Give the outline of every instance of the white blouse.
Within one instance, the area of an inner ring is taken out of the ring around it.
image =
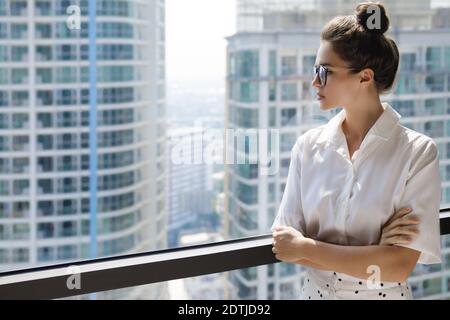
[[[344,109],[326,124],[308,131],[299,137],[291,152],[291,160],[287,182],[279,210],[271,228],[277,225],[292,226],[306,236],[316,240],[334,244],[362,246],[378,244],[381,234],[382,227],[397,210],[403,207],[412,207],[413,213],[420,217],[419,234],[411,244],[402,246],[411,248],[421,252],[418,263],[431,264],[441,262],[439,216],[441,193],[441,182],[437,147],[432,139],[399,124],[400,115],[387,103],[383,103],[384,111],[368,132],[360,146],[350,159],[346,139],[341,126],[345,116]]]

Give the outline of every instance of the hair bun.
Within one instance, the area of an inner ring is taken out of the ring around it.
[[[378,35],[383,35],[389,28],[389,19],[387,15],[386,10],[384,6],[378,2],[364,2],[357,5],[355,11],[358,23],[363,27],[365,31]],[[379,16],[380,22],[377,21],[377,11],[381,15]],[[375,8],[378,7],[379,9]]]

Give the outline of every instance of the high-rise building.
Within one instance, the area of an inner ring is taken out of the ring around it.
[[[321,29],[333,16],[352,14],[355,6],[360,1],[302,0],[273,1],[269,0],[238,0],[237,33],[228,38],[227,100],[226,115],[227,128],[274,128],[280,131],[280,169],[276,175],[260,175],[258,164],[244,164],[226,165],[225,192],[225,214],[229,228],[229,237],[234,238],[269,232],[284,190],[290,159],[290,151],[298,137],[310,128],[326,123],[338,110],[323,113],[314,100],[314,90],[311,85],[316,53],[319,46]],[[441,172],[443,180],[443,207],[450,203],[450,189],[445,181],[450,178],[450,166],[446,163],[450,155],[450,34],[435,16],[445,17],[446,12],[431,7],[430,1],[386,1],[385,5],[391,18],[391,29],[388,33],[398,44],[402,56],[397,82],[394,91],[381,99],[389,102],[402,115],[401,124],[432,137],[439,147],[441,159]],[[277,264],[232,272],[230,278],[237,289],[235,298],[266,299],[286,299],[299,297],[302,280],[302,267],[290,264]],[[429,297],[442,298],[450,295],[449,249],[443,249],[443,264],[431,266],[418,265],[410,281],[415,298]],[[443,236],[443,248],[448,247],[450,241]]]
[[[179,246],[180,232],[184,229],[191,233],[197,231],[199,226],[198,221],[201,216],[205,217],[213,212],[213,201],[212,164],[209,164],[202,158],[208,145],[204,138],[206,132],[206,128],[196,127],[183,128],[173,129],[168,131],[167,156],[167,193],[168,197],[167,201],[169,220],[168,225],[169,247]]]
[[[98,257],[166,247],[165,170],[165,0],[0,0],[0,270],[7,270],[66,261],[92,258],[92,239],[96,239]],[[97,111],[96,131],[97,143],[89,134],[94,124],[89,120],[90,112]],[[90,186],[90,176],[96,176],[98,188],[94,191]],[[75,17],[80,16],[80,25],[67,23],[70,16]],[[97,211],[90,210],[90,199],[97,199]],[[94,216],[98,228],[91,233],[90,221]],[[89,99],[90,93],[97,91],[96,99]],[[94,45],[97,55],[88,56]],[[97,167],[92,167],[92,157],[96,157]],[[97,6],[94,16],[91,8]]]

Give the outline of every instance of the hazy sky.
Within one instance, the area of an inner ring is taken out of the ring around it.
[[[186,80],[199,80],[211,78],[224,79],[225,75],[225,58],[226,42],[223,37],[231,35],[235,32],[236,10],[236,0],[166,0],[166,12],[167,76],[169,81]],[[449,6],[450,0],[432,0],[432,4],[439,4]]]
[[[225,78],[226,41],[224,37],[231,35],[235,32],[236,10],[236,0],[166,0],[166,31],[167,59],[166,64],[168,81],[189,79],[194,80],[209,78]]]

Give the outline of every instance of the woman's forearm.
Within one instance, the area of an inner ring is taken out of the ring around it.
[[[328,271],[330,271],[330,269],[326,268],[323,266],[315,263],[309,260],[303,259],[296,261],[293,263],[305,266],[310,267],[317,269]]]
[[[419,257],[420,252],[408,248],[396,246],[381,246],[377,245],[369,246],[345,246],[326,243],[310,239],[307,240],[302,248],[302,255],[304,259],[324,269],[332,270],[366,280],[371,274],[370,268],[374,266],[380,270],[380,281],[399,282],[405,281],[415,266]]]

